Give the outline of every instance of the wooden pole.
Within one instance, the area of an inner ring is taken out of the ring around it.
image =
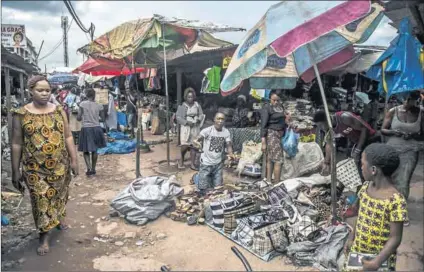
[[[167,165],[170,166],[170,146],[169,129],[170,129],[169,122],[169,94],[168,92],[167,65],[165,39],[165,28],[163,24],[162,27],[162,33],[163,47],[164,67],[164,74],[165,80],[164,78],[165,83],[166,103],[166,130],[167,150]]]
[[[8,128],[9,141],[11,141],[12,137],[12,122],[11,103],[11,93],[10,76],[9,72],[10,72],[9,68],[6,68],[5,66],[4,71],[5,79],[6,99],[7,116]]]
[[[25,102],[25,98],[26,96],[24,82],[23,73],[20,73],[19,76],[20,82],[21,98],[21,105],[23,106]]]
[[[182,101],[182,70],[179,68],[178,67],[176,71],[177,89],[177,105],[181,105]],[[181,144],[180,139],[180,134],[181,130],[180,129],[180,125],[177,125],[177,142],[179,146]]]

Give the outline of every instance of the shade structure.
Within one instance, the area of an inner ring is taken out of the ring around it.
[[[125,59],[131,64],[133,56],[136,66],[141,66],[148,67],[154,65],[162,64],[164,59],[162,48],[165,46],[166,50],[166,58],[168,61],[189,53],[194,48],[201,47],[207,49],[217,48],[232,45],[230,42],[224,41],[215,37],[210,33],[237,31],[244,31],[244,29],[211,23],[204,23],[192,20],[188,20],[173,18],[169,18],[159,15],[154,15],[153,17],[140,19],[127,22],[120,25],[99,37],[92,42],[78,49],[79,52],[95,57],[102,57],[114,60],[116,59],[120,60]]]
[[[411,23],[408,18],[404,18],[400,23],[398,36],[392,41],[389,47],[372,66],[367,72],[367,76],[375,80],[380,82],[379,87],[380,92],[386,92],[388,97],[394,94],[398,94],[417,90],[424,89],[424,61],[421,60],[423,52],[423,45],[413,36]]]
[[[169,113],[169,99],[167,76],[167,61],[177,58],[188,53],[195,47],[209,49],[218,48],[232,45],[231,43],[215,38],[211,33],[217,32],[244,31],[244,28],[235,28],[223,25],[218,25],[211,23],[202,23],[197,21],[177,19],[175,18],[171,19],[155,14],[152,18],[142,19],[128,22],[121,25],[101,36],[94,41],[78,50],[79,52],[84,53],[93,57],[105,57],[109,59],[113,59],[123,60],[127,63],[131,63],[132,70],[137,67],[148,67],[163,64],[165,77],[166,109],[167,113]],[[168,168],[170,165],[169,114],[167,114],[166,119],[167,160]],[[140,177],[139,168],[140,141],[139,131],[142,130],[138,126],[137,135],[136,173],[137,177]]]
[[[48,81],[49,79],[50,84],[55,85],[60,85],[69,82],[75,82],[75,84],[78,80],[78,76],[75,75],[70,73],[58,73],[51,76],[48,76]]]
[[[283,1],[272,6],[256,25],[248,33],[235,52],[221,84],[222,95],[226,95],[244,79],[259,78],[265,82],[268,78],[284,78],[285,80],[280,88],[287,89],[294,88],[298,78],[302,77],[304,81],[308,82],[314,79],[313,63],[317,64],[320,72],[323,73],[348,61],[354,57],[353,43],[361,43],[366,41],[376,28],[383,17],[382,8],[378,3],[373,4],[369,1]],[[311,60],[309,52],[313,54],[313,61]]]
[[[73,71],[74,74],[80,72],[94,76],[110,76],[129,75],[135,72],[131,69],[130,69],[126,63],[122,60],[112,60],[104,58],[95,58],[89,57],[84,63]],[[146,69],[144,68],[135,68],[137,73],[142,72]]]
[[[336,219],[336,192],[337,188],[336,163],[336,150],[334,133],[322,82],[320,76],[320,72],[331,69],[344,63],[354,56],[353,43],[361,43],[367,40],[381,21],[382,16],[382,7],[376,3],[372,4],[368,1],[284,1],[272,6],[256,25],[248,33],[246,37],[235,52],[221,84],[221,90],[223,95],[227,94],[243,80],[248,78],[263,77],[265,73],[273,74],[267,78],[274,79],[278,77],[285,80],[280,82],[287,85],[279,87],[288,89],[293,88],[296,80],[306,74],[309,69],[313,69],[319,85],[329,127],[329,134],[332,140],[331,169],[331,189],[333,224]],[[309,76],[306,81],[314,77]]]

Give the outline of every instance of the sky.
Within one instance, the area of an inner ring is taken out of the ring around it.
[[[139,1],[72,1],[72,5],[78,16],[87,29],[92,22],[95,26],[95,38],[127,21],[150,17],[154,14],[158,14],[168,17],[173,17],[211,22],[249,29],[255,25],[271,5],[279,1]],[[26,34],[38,51],[43,39],[44,44],[40,54],[40,59],[51,51],[62,38],[61,16],[68,16],[69,23],[72,19],[63,1],[1,1],[2,24],[23,24],[26,28]],[[82,31],[74,21],[68,33],[68,44],[69,66],[74,68],[82,64],[83,56],[75,51],[89,42],[89,36]],[[396,35],[396,30],[388,24],[390,19],[384,18],[377,29],[365,44],[387,46]],[[64,67],[63,44],[54,53],[39,62],[39,66],[43,71],[46,64],[48,71],[56,67]],[[241,42],[247,32],[216,33],[219,38],[235,43]]]

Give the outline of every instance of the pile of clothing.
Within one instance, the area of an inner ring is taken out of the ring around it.
[[[261,259],[267,261],[278,255],[287,254],[294,265],[309,265],[316,264],[328,268],[334,268],[347,236],[349,227],[344,225],[337,229],[329,226],[331,215],[331,196],[329,182],[329,178],[317,175],[307,178],[299,178],[285,181],[273,186],[263,181],[248,184],[241,183],[231,189],[222,187],[219,195],[215,192],[201,200],[197,199],[205,209],[197,214],[197,220],[204,216],[206,224],[213,229],[235,242]],[[344,207],[345,199],[341,196],[342,190],[338,190],[338,207],[340,215]],[[335,251],[327,256],[328,245]],[[302,250],[307,246],[310,250],[302,254]],[[186,206],[184,210],[188,210],[192,207]]]
[[[311,102],[307,100],[301,99],[297,99],[294,101],[285,101],[284,106],[285,110],[291,115],[292,125],[296,128],[304,130],[313,129],[314,124],[312,120],[313,120],[314,109]]]

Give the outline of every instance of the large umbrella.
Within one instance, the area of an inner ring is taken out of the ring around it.
[[[169,100],[167,76],[167,60],[171,60],[189,53],[194,48],[206,48],[210,49],[228,46],[233,44],[216,38],[211,33],[219,32],[242,31],[246,30],[242,28],[236,28],[225,25],[219,25],[212,23],[203,23],[198,21],[173,18],[167,18],[159,15],[155,15],[151,18],[136,20],[125,23],[104,34],[89,44],[77,50],[93,57],[103,57],[111,59],[122,59],[133,67],[148,67],[157,66],[163,64],[165,76],[166,108],[167,112],[166,119],[167,159],[168,167],[170,163],[169,122]],[[136,153],[139,154],[139,148]]]
[[[368,71],[366,75],[371,78],[380,82],[378,91],[386,93],[386,100],[392,95],[422,89],[424,88],[424,63],[420,59],[423,49],[423,45],[413,36],[411,23],[408,18],[403,18],[399,27],[399,34],[391,43],[389,47],[378,59]]]
[[[81,73],[89,74],[93,76],[110,76],[129,75],[135,72],[122,60],[113,60],[102,58],[97,58],[89,57],[82,65],[72,71],[74,73],[83,72]],[[136,72],[143,72],[146,68],[136,68]]]
[[[272,6],[256,25],[248,33],[246,37],[236,50],[221,84],[221,90],[225,93],[232,89],[241,81],[269,70],[273,70],[273,77],[277,76],[279,71],[280,78],[289,79],[294,82],[312,67],[317,78],[321,93],[329,127],[332,128],[328,107],[319,73],[323,70],[329,70],[333,67],[341,65],[354,55],[351,44],[366,41],[376,28],[382,17],[382,7],[369,1],[310,1],[306,2],[300,1],[284,1]],[[335,142],[333,138],[332,168],[332,195],[333,219],[335,219],[336,211],[336,199]],[[279,88],[290,88],[295,86],[288,84]]]

